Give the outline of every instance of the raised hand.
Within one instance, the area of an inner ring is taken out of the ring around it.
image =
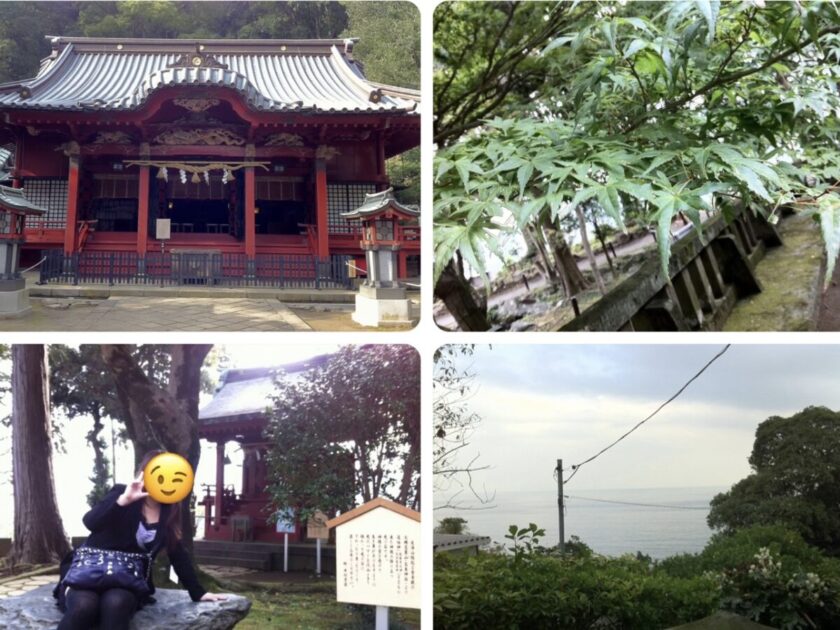
[[[131,504],[148,496],[148,493],[143,490],[143,472],[142,472],[129,484],[128,484],[125,490],[120,496],[117,501],[118,505],[125,506]]]

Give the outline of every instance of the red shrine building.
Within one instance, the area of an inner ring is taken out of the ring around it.
[[[365,204],[365,195],[389,188],[386,160],[420,144],[419,92],[370,82],[353,56],[353,40],[184,40],[53,37],[51,55],[43,60],[36,78],[0,85],[0,144],[13,152],[6,168],[13,187],[23,189],[27,199],[47,212],[27,222],[24,265],[43,259],[41,281],[251,284],[314,286],[346,282],[349,269],[366,269],[358,227],[341,216]],[[406,224],[399,262],[400,277],[419,275],[419,228],[416,221]]]
[[[288,379],[306,378],[309,372],[325,364],[331,355],[322,355],[303,361],[272,368],[229,369],[222,375],[213,398],[199,410],[199,437],[216,445],[215,486],[195,489],[200,506],[196,512],[204,517],[204,539],[209,541],[254,542],[283,542],[283,534],[277,533],[275,524],[269,521],[271,499],[267,491],[269,477],[266,462],[268,442],[263,433],[268,423],[267,410],[272,404],[272,397],[277,394],[276,379],[281,373]],[[240,448],[243,453],[241,478],[236,480],[225,478],[225,463],[234,446]],[[290,537],[293,542],[305,541],[306,526],[298,524],[296,533]],[[348,461],[348,472],[352,475],[353,463]]]

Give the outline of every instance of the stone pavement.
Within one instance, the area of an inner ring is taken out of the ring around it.
[[[0,318],[0,331],[98,331],[338,331],[410,330],[411,326],[371,328],[360,326],[352,320],[356,292],[352,290],[332,289],[213,288],[203,287],[165,287],[122,285],[111,287],[104,285],[37,285],[38,274],[31,272],[25,275],[33,311],[20,318]],[[408,291],[414,319],[419,317],[419,291]]]
[[[307,331],[312,329],[301,317],[275,298],[220,297],[208,298],[168,296],[143,297],[113,296],[102,299],[70,298],[31,298],[32,311],[24,317],[0,320],[0,331]]]
[[[21,595],[40,586],[48,584],[54,585],[58,580],[58,574],[47,574],[35,576],[24,577],[17,580],[13,580],[0,584],[0,598],[11,597]]]

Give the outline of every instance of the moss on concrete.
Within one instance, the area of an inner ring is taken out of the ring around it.
[[[766,257],[756,266],[756,273],[763,288],[762,292],[738,301],[724,325],[724,331],[806,331],[815,329],[815,314],[820,295],[819,287],[823,257],[823,247],[818,224],[810,217],[798,215],[782,221],[778,229],[785,246],[768,249]]]

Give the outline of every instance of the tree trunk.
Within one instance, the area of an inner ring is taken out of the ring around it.
[[[601,245],[605,257],[611,272],[613,278],[617,278],[616,270],[614,266],[602,231],[593,213],[592,220],[594,230],[597,238]]]
[[[487,310],[486,301],[479,297],[477,293],[465,278],[457,272],[454,262],[450,260],[444,269],[435,287],[435,295],[444,302],[448,310],[452,314],[461,330],[466,331],[485,331],[490,328],[487,316]]]
[[[562,279],[567,296],[571,298],[584,290],[587,286],[586,280],[579,268],[577,262],[568,245],[562,232],[546,217],[544,221],[544,229],[547,243],[553,254],[556,269]]]
[[[602,277],[599,270],[587,236],[586,221],[581,205],[578,205],[575,210],[580,226],[581,237],[584,248],[592,270],[594,274],[597,286],[602,295],[606,295],[606,288]]]
[[[557,286],[559,279],[548,252],[545,237],[538,225],[528,223],[523,231],[526,240],[534,249],[536,253],[537,266],[543,274],[548,284],[552,287]]]
[[[159,448],[180,454],[186,458],[196,470],[200,455],[200,445],[198,435],[198,403],[200,388],[200,371],[204,360],[212,345],[196,345],[192,346],[174,345],[169,348],[171,360],[167,389],[163,389],[154,383],[138,364],[132,354],[132,346],[120,345],[102,345],[101,350],[103,359],[109,368],[116,383],[118,395],[127,411],[125,421],[129,435],[134,442],[136,464],[148,450]],[[193,535],[192,494],[181,504],[186,508],[182,512],[183,544],[191,551]]]
[[[196,470],[200,459],[200,439],[198,435],[198,420],[199,400],[201,385],[201,369],[205,358],[212,348],[212,345],[173,345],[170,349],[171,364],[170,369],[170,377],[168,381],[168,390],[186,413],[196,421],[191,425],[190,442],[187,458]],[[182,510],[182,523],[183,543],[191,553],[194,533],[194,521],[192,509]],[[185,500],[187,505],[192,506],[194,493],[192,491]]]
[[[59,562],[71,549],[57,508],[52,461],[52,448],[46,356],[44,345],[15,345],[12,349],[12,444],[14,503],[14,536],[10,553],[11,564],[41,564]]]

